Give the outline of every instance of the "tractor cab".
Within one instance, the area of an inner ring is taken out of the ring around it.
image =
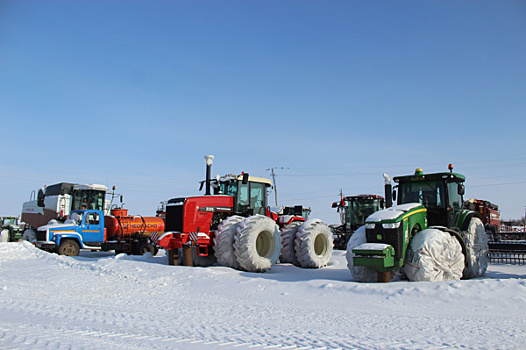
[[[464,186],[465,176],[452,172],[452,166],[450,166],[450,172],[428,174],[424,174],[421,168],[416,170],[414,175],[396,177],[392,179],[397,184],[393,193],[393,198],[396,198],[396,188],[398,191],[398,197],[397,204],[418,203],[422,204],[427,208],[428,222],[428,226],[434,226],[455,227],[457,223],[463,204]]]
[[[356,195],[354,196],[346,196],[338,204],[337,202],[333,203],[333,207],[337,209],[340,214],[342,224],[345,225],[345,229],[347,232],[354,231],[364,224],[367,217],[375,212],[384,208],[384,198],[377,195]]]
[[[234,214],[242,216],[261,215],[266,215],[267,206],[268,190],[271,186],[271,180],[264,178],[250,176],[247,174],[243,173],[240,175],[226,175],[211,181],[211,185],[214,189],[214,195],[224,195],[233,197],[234,201]]]

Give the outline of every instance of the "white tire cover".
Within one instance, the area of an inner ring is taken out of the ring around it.
[[[310,268],[319,268],[328,265],[332,257],[333,251],[333,239],[332,232],[327,224],[318,219],[311,219],[300,226],[296,235],[295,248],[296,257],[300,266]]]
[[[35,243],[37,240],[36,234],[35,230],[31,229],[28,229],[24,231],[22,239],[33,243]]]
[[[260,215],[255,215],[247,218],[236,226],[236,233],[234,245],[236,259],[242,269],[251,272],[262,272],[271,268],[278,260],[281,249],[281,235],[277,224],[270,218]]]
[[[220,265],[237,269],[241,269],[235,257],[233,244],[236,231],[237,224],[244,220],[244,217],[235,215],[227,218],[220,223],[214,239],[214,250],[217,261]]]
[[[296,259],[295,244],[296,237],[299,227],[304,223],[300,221],[296,221],[284,226],[280,229],[281,233],[282,241],[282,246],[281,253],[279,259],[280,263],[291,263],[295,265],[299,265],[297,258]]]
[[[467,267],[465,268],[463,278],[467,279],[479,277],[483,276],[487,270],[488,262],[488,238],[482,221],[478,217],[473,217],[470,221],[467,230],[462,232],[467,252]]]
[[[457,239],[447,232],[437,229],[429,228],[416,234],[411,241],[406,256],[406,260],[404,266],[404,270],[410,281],[437,281],[460,280],[464,267],[464,257],[461,246]]]
[[[352,251],[354,248],[366,242],[366,233],[365,226],[360,226],[352,235],[347,244],[347,251],[346,253],[347,265],[351,273],[353,280],[360,282],[377,282],[378,276],[377,272],[369,269],[363,266],[354,266],[353,262],[353,258],[355,254]]]
[[[0,231],[0,242],[8,242],[9,240],[9,230],[5,229],[4,229]]]

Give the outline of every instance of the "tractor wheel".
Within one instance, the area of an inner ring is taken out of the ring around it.
[[[255,215],[247,218],[237,225],[234,246],[236,259],[242,269],[251,272],[262,272],[271,268],[278,260],[281,249],[281,236],[277,224],[270,218],[260,215]]]
[[[214,252],[209,252],[209,256],[201,256],[197,254],[197,249],[194,245],[191,250],[192,252],[192,260],[193,266],[204,267],[211,266],[215,264],[217,262],[216,257],[213,253]],[[183,255],[182,248],[178,249],[178,261],[180,266],[184,265],[183,259]],[[208,248],[211,249],[213,248]]]
[[[9,233],[10,233],[8,229],[2,229],[0,232],[0,242],[8,242],[10,241],[9,237]]]
[[[282,263],[291,263],[295,265],[299,266],[295,251],[295,245],[296,235],[300,226],[304,223],[300,221],[295,221],[281,228],[282,245],[281,254],[278,260]]]
[[[311,219],[299,227],[296,237],[295,244],[295,253],[300,267],[319,268],[328,265],[332,257],[333,249],[333,239],[332,232],[326,223],[318,219]]]
[[[75,241],[71,239],[66,239],[61,242],[59,247],[58,249],[58,253],[59,255],[72,256],[78,256],[79,254],[80,249],[79,244]]]
[[[362,244],[366,243],[366,233],[365,226],[362,226],[353,233],[347,244],[347,251],[346,253],[347,265],[351,273],[353,280],[360,282],[377,282],[378,279],[377,272],[373,271],[364,266],[354,266],[353,261],[354,254],[353,251],[354,248]]]
[[[24,231],[22,239],[30,242],[34,244],[37,240],[36,234],[35,230],[31,229],[28,229]]]
[[[219,225],[214,240],[214,250],[217,261],[220,265],[236,269],[240,269],[239,263],[237,261],[234,252],[234,239],[237,225],[244,220],[244,217],[234,215],[223,220]]]
[[[463,238],[466,246],[467,260],[466,268],[464,269],[463,278],[466,279],[474,278],[483,276],[485,274],[488,264],[488,238],[482,221],[476,217],[471,218],[471,219],[467,230],[462,232]]]
[[[462,252],[462,248],[458,240],[449,233],[438,229],[430,228],[416,234],[411,241],[407,250],[404,268],[405,273],[410,281],[437,281],[460,280],[464,266],[464,256]]]

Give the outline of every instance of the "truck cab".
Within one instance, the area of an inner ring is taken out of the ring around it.
[[[102,210],[73,210],[69,215],[64,223],[59,223],[42,226],[38,229],[36,246],[44,250],[55,252],[56,250],[59,254],[68,255],[66,252],[78,254],[78,250],[84,248],[95,248],[105,241],[104,214]],[[65,250],[65,246],[70,247]]]

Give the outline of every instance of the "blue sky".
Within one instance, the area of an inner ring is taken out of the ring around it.
[[[393,176],[412,173],[419,166],[427,172],[445,171],[449,162],[467,177],[467,197],[485,199],[499,204],[504,219],[524,217],[526,203],[526,3],[522,1],[40,1],[1,1],[0,6],[0,118],[3,131],[0,140],[0,215],[18,215],[33,189],[62,181],[116,185],[132,214],[153,215],[159,202],[177,196],[198,194],[198,182],[205,177],[204,154],[215,155],[213,174],[248,172],[253,175],[269,177],[271,168],[275,166],[279,204],[302,204],[313,207],[313,215],[333,224],[339,219],[331,205],[342,188],[344,195],[364,193],[383,194],[383,171]]]

